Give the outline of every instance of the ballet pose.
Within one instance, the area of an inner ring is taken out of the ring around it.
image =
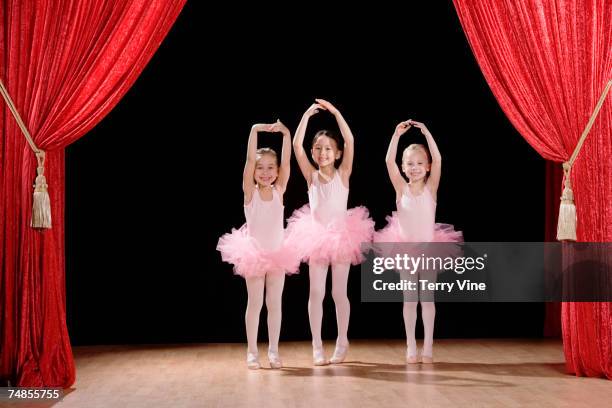
[[[435,223],[437,192],[441,174],[441,155],[431,134],[423,123],[411,120],[398,123],[389,145],[386,160],[389,177],[395,189],[397,211],[387,218],[388,224],[384,229],[375,233],[374,242],[387,242],[391,243],[412,242],[459,242],[463,240],[462,233],[454,230],[452,225]],[[418,298],[405,299],[403,306],[403,315],[407,340],[406,359],[408,363],[433,363],[433,339],[435,315],[436,311],[432,296],[428,297],[419,293],[424,331],[424,343],[420,355],[417,354],[415,332]],[[397,150],[400,137],[412,126],[417,127],[426,138],[427,146],[420,144],[411,144],[402,152],[402,170],[409,182],[405,180],[396,163]],[[413,280],[422,279],[430,281],[436,281],[436,271],[419,271],[416,275],[403,274],[402,279]]]
[[[310,286],[308,309],[312,340],[314,365],[323,365],[343,362],[347,354],[349,345],[348,336],[350,305],[347,293],[347,287],[350,265],[359,263],[363,261],[362,243],[370,242],[375,227],[365,207],[358,207],[347,210],[347,205],[354,150],[354,137],[347,123],[340,112],[330,102],[317,98],[315,103],[304,113],[296,131],[293,142],[294,150],[300,169],[307,183],[309,204],[295,211],[293,215],[288,221],[288,241],[303,254],[303,260],[308,262]],[[321,335],[321,329],[327,272],[330,265],[332,270],[332,296],[335,304],[338,333],[335,350],[331,359],[327,360],[324,353]],[[316,167],[312,165],[303,146],[307,126],[310,118],[322,110],[327,111],[335,117],[343,139],[331,130],[321,130],[316,133],[312,142],[311,155]]]
[[[257,124],[252,127],[249,137],[246,162],[243,173],[244,211],[246,222],[239,230],[234,229],[220,238],[217,247],[221,254],[223,261],[233,264],[235,273],[245,278],[248,295],[248,301],[245,316],[246,331],[248,344],[247,357],[247,366],[251,369],[261,368],[258,357],[257,338],[259,320],[264,298],[264,288],[268,319],[269,346],[268,355],[271,368],[281,368],[282,364],[278,350],[281,322],[281,303],[285,274],[297,273],[300,262],[300,253],[285,244],[283,195],[286,188],[290,172],[291,142],[290,131],[280,122],[270,124]],[[257,132],[280,132],[283,136],[282,155],[280,166],[275,151],[269,148],[257,148]]]

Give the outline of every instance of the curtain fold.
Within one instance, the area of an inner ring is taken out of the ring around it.
[[[486,0],[480,1],[454,0],[454,5],[471,48],[487,82],[501,107],[510,121],[531,146],[547,160],[562,162],[568,160],[606,84],[612,77],[612,3],[608,0]],[[580,242],[612,242],[612,119],[612,101],[608,98],[586,140],[572,170],[571,177],[577,209],[577,237]],[[612,377],[612,326],[611,303],[568,303],[562,305],[562,323],[564,347],[568,371],[577,375]]]
[[[18,386],[44,386],[67,387],[75,382],[75,370],[65,318],[64,201],[64,148],[84,135],[105,117],[130,88],[160,45],[182,9],[186,0],[5,0],[0,7],[0,76],[38,147],[47,152],[45,168],[51,202],[53,228],[49,230],[33,230],[29,226],[32,203],[32,184],[35,177],[36,158],[3,101],[0,110],[0,377]]]
[[[561,190],[561,186],[563,182],[563,171],[559,164],[551,161],[546,161],[545,166],[545,206],[544,210],[545,214],[544,237],[544,242],[556,242],[557,224],[559,213]],[[561,302],[547,302],[545,305],[545,314],[543,332],[543,336],[548,337],[561,338]]]

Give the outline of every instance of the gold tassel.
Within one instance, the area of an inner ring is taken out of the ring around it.
[[[48,188],[44,174],[44,165],[45,155],[44,151],[39,151],[36,155],[38,160],[37,175],[34,186],[32,216],[31,223],[31,227],[36,228],[51,228],[51,217],[50,200],[47,188]]]
[[[577,219],[576,208],[574,202],[574,198],[573,191],[571,187],[570,175],[571,165],[566,161],[563,165],[565,182],[563,192],[561,197],[561,201],[559,213],[557,233],[557,241],[577,241],[576,232],[576,227]]]

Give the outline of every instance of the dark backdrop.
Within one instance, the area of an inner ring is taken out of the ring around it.
[[[444,159],[442,180],[438,195],[437,220],[454,224],[469,241],[542,241],[544,224],[544,162],[511,126],[489,90],[472,55],[451,2],[422,2],[417,6],[392,6],[378,2],[343,10],[314,5],[292,10],[277,6],[215,5],[215,10],[193,0],[189,1],[168,37],[132,89],[119,104],[92,132],[67,149],[67,309],[70,334],[74,344],[140,343],[244,341],[245,284],[214,250],[219,235],[243,224],[241,178],[250,125],[280,119],[293,131],[303,112],[317,96],[331,100],[342,111],[357,139],[349,205],[367,205],[379,228],[394,207],[394,192],[385,172],[384,155],[396,122],[412,118],[426,123],[438,143]],[[542,304],[472,304],[437,304],[436,337],[540,337],[544,318]],[[355,266],[348,285],[352,304],[350,338],[403,338],[401,304],[360,303],[359,268]],[[307,268],[303,264],[301,275],[286,279],[281,340],[309,339],[307,310],[308,286]],[[306,186],[295,162],[285,201],[286,217],[307,201]],[[335,337],[335,316],[330,293],[325,300],[324,338]],[[319,127],[335,125],[330,115],[322,114],[312,119],[307,141]],[[280,147],[279,135],[264,135],[259,144]],[[424,141],[414,128],[403,139],[403,143]],[[260,339],[266,337],[265,312],[261,320]]]

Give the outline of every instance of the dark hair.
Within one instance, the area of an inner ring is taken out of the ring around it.
[[[256,154],[256,161],[258,161],[262,156],[267,154],[268,155],[272,156],[275,160],[277,167],[279,167],[280,166],[278,156],[275,150],[272,149],[267,147],[263,147],[265,148],[261,148],[257,149]]]
[[[335,132],[331,130],[324,129],[317,132],[314,137],[312,143],[312,147],[313,149],[315,144],[320,137],[325,136],[331,139],[335,142],[337,149],[341,152],[343,152],[344,142],[342,138]],[[342,155],[340,158],[334,161],[334,167],[338,168],[338,167],[342,160]]]
[[[320,137],[325,136],[335,141],[337,149],[340,151],[343,151],[343,147],[344,143],[342,138],[335,132],[331,130],[327,130],[325,129],[317,132],[314,137],[312,143],[312,148]]]

